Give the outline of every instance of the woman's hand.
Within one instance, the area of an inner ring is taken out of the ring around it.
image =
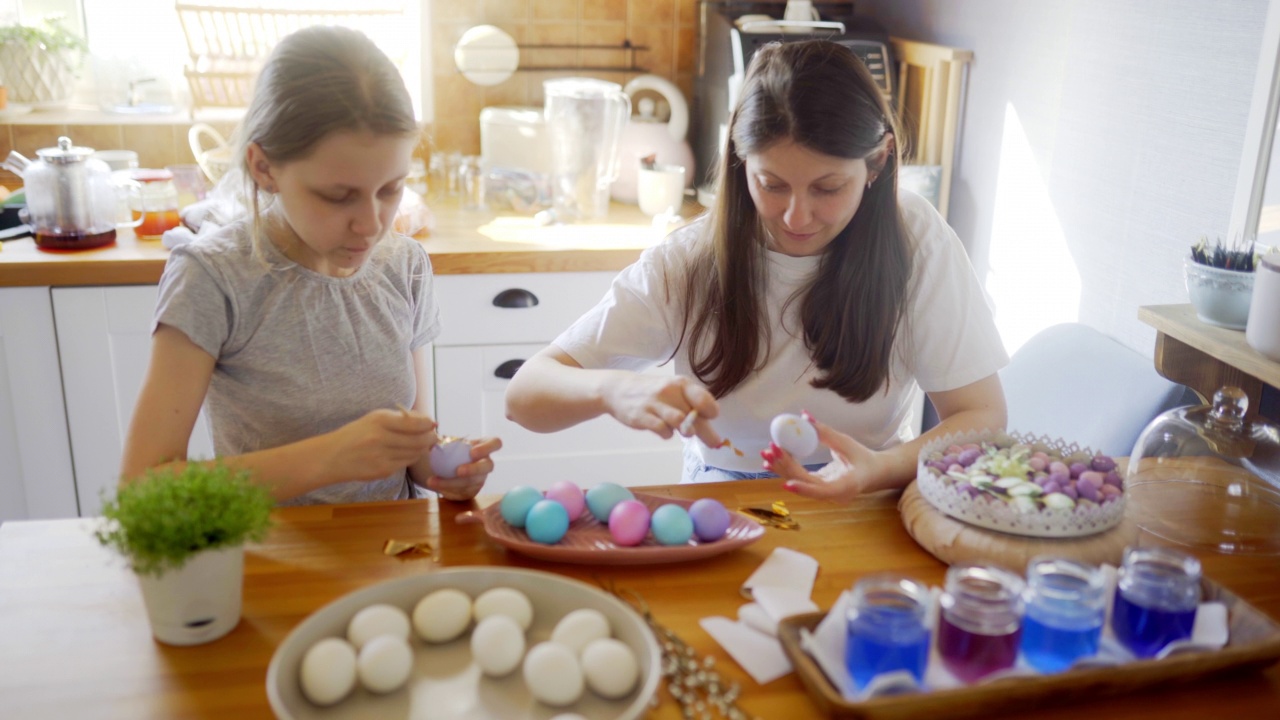
[[[722,440],[708,421],[718,416],[718,403],[706,389],[684,377],[676,376],[657,376],[631,372],[619,375],[616,382],[609,383],[601,396],[607,412],[624,425],[637,429],[650,431],[667,440],[678,432],[691,411],[698,411],[691,432],[710,447],[718,447]]]
[[[496,438],[469,439],[471,462],[458,465],[456,478],[442,478],[431,474],[426,483],[427,488],[437,493],[444,499],[454,501],[469,501],[477,495],[494,467],[494,463],[490,455],[503,447],[501,440]]]
[[[783,488],[803,496],[848,503],[863,493],[880,486],[888,465],[883,454],[869,449],[851,437],[819,422],[806,412],[803,416],[817,428],[819,441],[832,451],[833,461],[815,472],[810,472],[796,459],[773,443],[762,454],[765,468],[786,480]]]
[[[379,408],[327,435],[329,454],[324,467],[330,482],[351,481],[370,481],[385,478],[409,466],[424,456],[437,441],[435,420],[424,414]]]

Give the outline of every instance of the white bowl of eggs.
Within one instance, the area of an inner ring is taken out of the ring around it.
[[[267,672],[267,695],[278,718],[455,718],[461,720],[500,718],[604,718],[625,720],[643,717],[661,679],[659,646],[644,620],[625,602],[593,586],[554,574],[527,569],[468,567],[443,569],[380,583],[352,592],[318,610],[297,626],[277,648]]]

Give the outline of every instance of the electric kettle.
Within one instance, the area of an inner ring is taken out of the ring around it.
[[[612,198],[620,202],[637,203],[637,178],[640,159],[650,155],[656,155],[655,162],[662,165],[675,165],[685,167],[685,187],[692,187],[695,167],[694,155],[686,138],[689,122],[688,106],[681,91],[670,81],[655,75],[642,75],[625,84],[624,91],[631,98],[638,111],[624,127],[619,145],[619,173],[611,188]],[[643,90],[651,90],[661,95],[671,109],[669,121],[663,122],[655,116],[655,103],[651,98],[643,97],[636,101],[634,95]]]
[[[117,223],[117,216],[121,214],[123,193],[138,184],[130,180],[113,178],[109,165],[93,156],[94,148],[74,146],[69,137],[58,137],[58,146],[37,150],[38,161],[31,161],[16,152],[11,152],[3,165],[23,179],[27,203],[24,221],[30,225],[37,246],[45,249],[64,250],[93,248],[111,244],[116,240],[117,227],[136,227],[140,221]]]

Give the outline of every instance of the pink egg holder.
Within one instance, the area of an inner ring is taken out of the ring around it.
[[[955,481],[943,476],[938,476],[925,465],[927,456],[950,446],[993,441],[1000,433],[990,430],[976,430],[955,434],[949,434],[928,443],[920,450],[916,484],[922,495],[938,510],[956,519],[984,528],[1017,535],[1053,538],[1081,537],[1100,533],[1119,525],[1123,518],[1126,504],[1124,495],[1105,503],[1094,505],[1079,504],[1071,509],[1040,508],[1031,513],[1022,513],[1008,503],[981,498],[970,498]],[[1004,433],[1018,443],[1054,452],[1064,457],[1082,453],[1091,456],[1097,454],[1092,450],[1061,439],[1014,432]]]

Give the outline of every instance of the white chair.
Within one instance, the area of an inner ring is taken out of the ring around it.
[[[1008,429],[1015,431],[1058,438],[1111,455],[1129,455],[1143,429],[1159,414],[1177,406],[1201,404],[1187,387],[1164,379],[1155,370],[1151,360],[1085,324],[1067,323],[1049,327],[1034,336],[1011,357],[1011,362],[1000,374],[1008,406]]]

